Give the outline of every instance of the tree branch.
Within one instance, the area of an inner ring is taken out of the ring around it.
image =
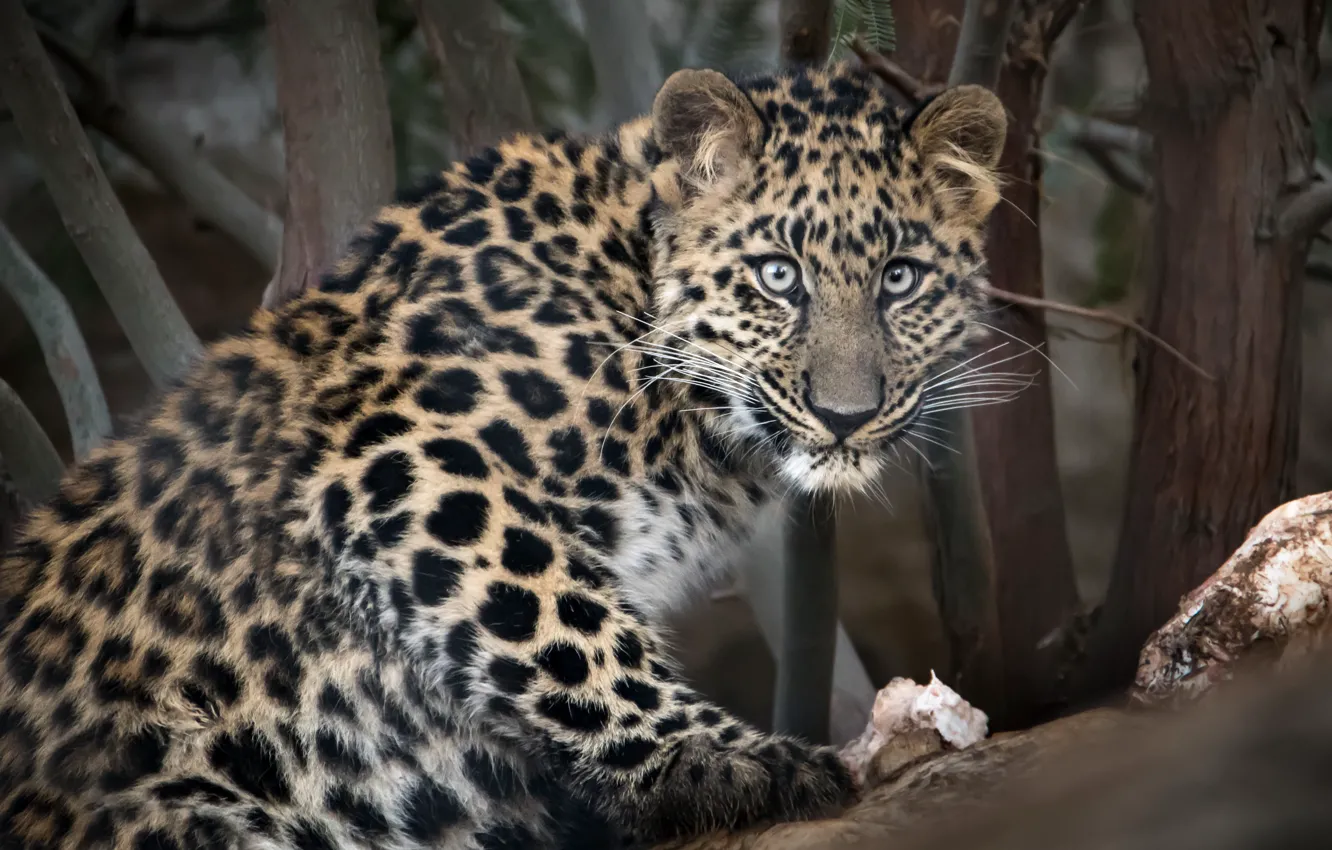
[[[38,23],[37,27],[47,49],[79,77],[81,85],[73,100],[80,116],[153,174],[169,190],[181,198],[200,218],[235,239],[270,272],[276,268],[281,246],[282,222],[241,190],[193,148],[190,142],[157,122],[139,106],[115,95],[112,84],[75,45],[71,45],[56,32]]]
[[[1304,270],[1307,278],[1323,284],[1332,284],[1332,263],[1326,260],[1310,259],[1306,262]]]
[[[56,495],[64,469],[64,464],[49,438],[26,405],[8,383],[0,379],[0,458],[4,458],[5,467],[21,496],[30,503],[41,503]]]
[[[21,0],[0,0],[0,92],[12,111],[15,122],[69,232],[153,383],[162,387],[184,372],[201,350],[200,342],[173,300],[152,259],[122,209],[61,86]]]
[[[68,302],[60,291],[31,259],[9,230],[0,222],[0,286],[18,305],[36,336],[43,353],[46,365],[61,398],[76,461],[86,457],[90,450],[113,432],[107,403],[85,342]]]
[[[130,0],[93,0],[69,28],[73,39],[85,49],[93,52],[97,51],[110,36],[116,24],[126,12]]]
[[[1135,195],[1145,195],[1150,184],[1143,168],[1124,161],[1123,154],[1142,155],[1149,143],[1136,128],[1107,120],[1068,113],[1068,118],[1072,123],[1072,141],[1115,183]],[[868,46],[861,38],[857,37],[850,46],[864,66],[911,103],[917,103],[947,87],[923,83],[890,59]]]
[[[993,89],[997,84],[1004,60],[1005,50],[1018,8],[1018,0],[966,0],[965,10],[949,77],[949,85],[974,84]]]
[[[1139,164],[1124,161],[1123,154],[1139,158],[1149,153],[1151,140],[1142,130],[1124,121],[1066,113],[1072,124],[1072,139],[1115,184],[1136,195],[1145,195],[1151,184],[1146,172]],[[1315,237],[1332,221],[1332,170],[1323,162],[1315,161],[1315,174],[1319,179],[1287,200],[1278,219],[1277,234],[1298,243]]]
[[[866,44],[862,37],[857,36],[850,45],[852,50],[867,68],[911,103],[918,103],[929,96],[943,90],[944,86],[931,85],[921,82],[900,66]]]
[[[1319,181],[1308,186],[1289,199],[1284,205],[1278,219],[1278,234],[1294,243],[1303,243],[1310,239],[1327,224],[1332,220],[1332,182]]]
[[[124,152],[139,162],[201,219],[234,239],[270,273],[276,269],[281,249],[283,228],[281,219],[264,208],[217,169],[186,140],[173,133],[136,105],[123,101],[117,105],[108,104],[104,109],[91,109],[86,112],[89,124],[103,133]]]
[[[1136,128],[1096,118],[1068,113],[1068,119],[1071,123],[1071,139],[1074,145],[1084,152],[1110,180],[1132,194],[1140,196],[1146,195],[1150,187],[1150,180],[1140,159],[1150,148],[1150,141]]]
[[[436,61],[448,117],[448,128],[461,156],[465,157],[511,134],[534,129],[532,111],[509,36],[503,28],[498,4],[490,0],[463,2],[456,0],[415,0],[416,13],[427,45]]]
[[[1075,137],[1073,141],[1101,171],[1109,180],[1131,194],[1141,197],[1147,195],[1150,189],[1150,181],[1145,171],[1135,165],[1124,160],[1120,154],[1090,139]]]
[[[1111,311],[1077,306],[1010,292],[985,284],[981,290],[991,297],[1007,303],[1071,315],[1121,327],[1134,332],[1159,346],[1202,377],[1210,381],[1215,380],[1214,376],[1188,358],[1171,345],[1136,322]]]
[[[381,66],[374,4],[369,0],[268,0],[264,3],[275,60],[275,74],[286,149],[287,209],[279,270],[263,295],[263,305],[270,308],[299,294],[341,253],[357,230],[392,196],[395,180],[392,130]]]
[[[189,24],[178,24],[159,22],[146,23],[134,28],[134,34],[139,37],[166,40],[193,41],[212,38],[254,34],[262,31],[265,21],[261,12],[251,9],[241,9],[217,18]]]

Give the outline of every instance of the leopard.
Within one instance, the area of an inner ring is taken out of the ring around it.
[[[723,828],[826,817],[861,793],[833,747],[759,730],[698,693],[672,658],[665,618],[723,580],[752,537],[759,512],[791,493],[842,493],[867,485],[922,412],[934,376],[971,349],[986,302],[985,226],[1001,192],[998,165],[1007,127],[1000,100],[985,88],[962,85],[909,105],[861,67],[842,62],[739,76],[689,67],[667,77],[646,114],[602,133],[517,133],[406,188],[372,217],[304,294],[254,313],[242,330],[212,343],[130,428],[69,468],[53,498],[33,510],[0,573],[0,846],[30,850],[309,850],[643,846]]]

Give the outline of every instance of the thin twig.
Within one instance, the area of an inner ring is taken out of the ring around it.
[[[35,334],[42,350],[47,368],[61,399],[76,460],[82,459],[98,444],[112,433],[112,423],[106,400],[84,339],[66,298],[33,261],[7,228],[0,223],[0,288],[15,301]]]
[[[999,289],[989,285],[984,285],[981,290],[997,300],[1012,304],[1056,312],[1114,325],[1133,331],[1159,346],[1201,376],[1210,381],[1215,381],[1214,376],[1195,363],[1167,342],[1132,320],[1111,311],[1066,304],[1032,296],[1022,295]]]
[[[927,97],[942,90],[943,86],[923,83],[897,64],[869,46],[861,37],[857,36],[851,43],[850,47],[867,69],[901,94],[911,103],[918,103]]]

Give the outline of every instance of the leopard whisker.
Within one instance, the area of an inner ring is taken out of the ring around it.
[[[979,390],[973,391],[960,391],[939,396],[928,400],[924,406],[935,406],[939,404],[965,400],[982,399],[1014,399],[1021,393],[1017,391],[1002,392]]]
[[[633,345],[632,350],[645,354],[662,357],[686,358],[700,362],[704,362],[715,368],[739,374],[746,374],[743,369],[738,368],[715,354],[702,349],[704,356],[686,349],[650,342],[637,342]]]
[[[1026,355],[1027,351],[1021,351],[1016,354],[994,361],[988,361],[964,371],[945,380],[941,380],[943,374],[928,382],[922,387],[922,391],[935,390],[976,375],[995,375],[1002,376],[1007,375],[1024,376],[1032,373],[1012,372],[1002,372],[990,371],[1001,365]],[[981,357],[1009,344],[1004,343],[976,356]],[[974,357],[959,366],[964,366],[976,358]]]
[[[1078,391],[1077,385],[1065,371],[1045,352],[1041,350],[1045,344],[1038,346],[1030,343],[1009,332],[984,322],[976,321],[977,324],[1009,338],[1022,345],[1026,346],[1031,352],[1039,354]]]
[[[692,354],[669,348],[656,349],[648,347],[637,347],[632,350],[638,353],[647,355],[655,360],[662,360],[679,364],[689,364],[701,370],[736,380],[748,384],[751,380],[749,375],[742,371],[722,362],[707,360]],[[651,363],[641,368],[651,368]]]
[[[955,454],[961,454],[957,449],[949,445],[938,438],[927,435],[915,430],[915,425],[903,431],[904,433],[917,437],[926,442],[937,446]]]
[[[956,402],[949,404],[944,404],[937,407],[931,407],[930,412],[944,412],[954,410],[991,406],[999,404],[1009,403],[1015,399],[1012,397],[1003,397],[976,401],[960,402]]]
[[[908,446],[918,455],[925,464],[928,469],[933,470],[934,466],[928,457],[910,438],[911,435],[903,434],[901,438],[901,442]]]
[[[674,378],[667,378],[668,382],[693,385],[701,388],[705,388],[724,396],[729,395],[739,396],[750,402],[757,402],[757,399],[747,385],[724,379],[717,376],[694,371],[684,366],[666,366],[659,374],[663,376],[673,373],[693,380],[682,380]]]
[[[978,353],[963,361],[939,373],[925,383],[922,387],[922,391],[933,386],[941,379],[949,374],[965,367],[976,360],[986,355],[1005,347],[1011,343],[1006,342],[1002,342],[985,351]]]
[[[617,311],[622,315],[632,320],[646,325],[650,327],[655,327],[661,332],[686,344],[705,352],[711,356],[715,357],[717,356],[692,340],[653,324],[642,320],[621,311]],[[737,352],[733,352],[744,361],[755,368],[760,368],[755,362]]]
[[[758,401],[752,388],[752,380],[749,376],[730,368],[718,369],[715,364],[690,356],[680,356],[677,352],[664,355],[653,352],[643,352],[650,354],[657,362],[648,364],[632,370],[636,373],[642,371],[668,367],[670,371],[698,379],[712,385],[718,392],[740,396],[752,402]]]

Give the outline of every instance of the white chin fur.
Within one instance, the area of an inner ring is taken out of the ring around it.
[[[883,461],[876,455],[858,453],[854,455],[844,450],[828,453],[820,452],[816,453],[799,446],[792,446],[780,461],[778,471],[779,476],[794,489],[808,493],[825,492],[835,493],[861,491],[873,484],[882,469]]]

